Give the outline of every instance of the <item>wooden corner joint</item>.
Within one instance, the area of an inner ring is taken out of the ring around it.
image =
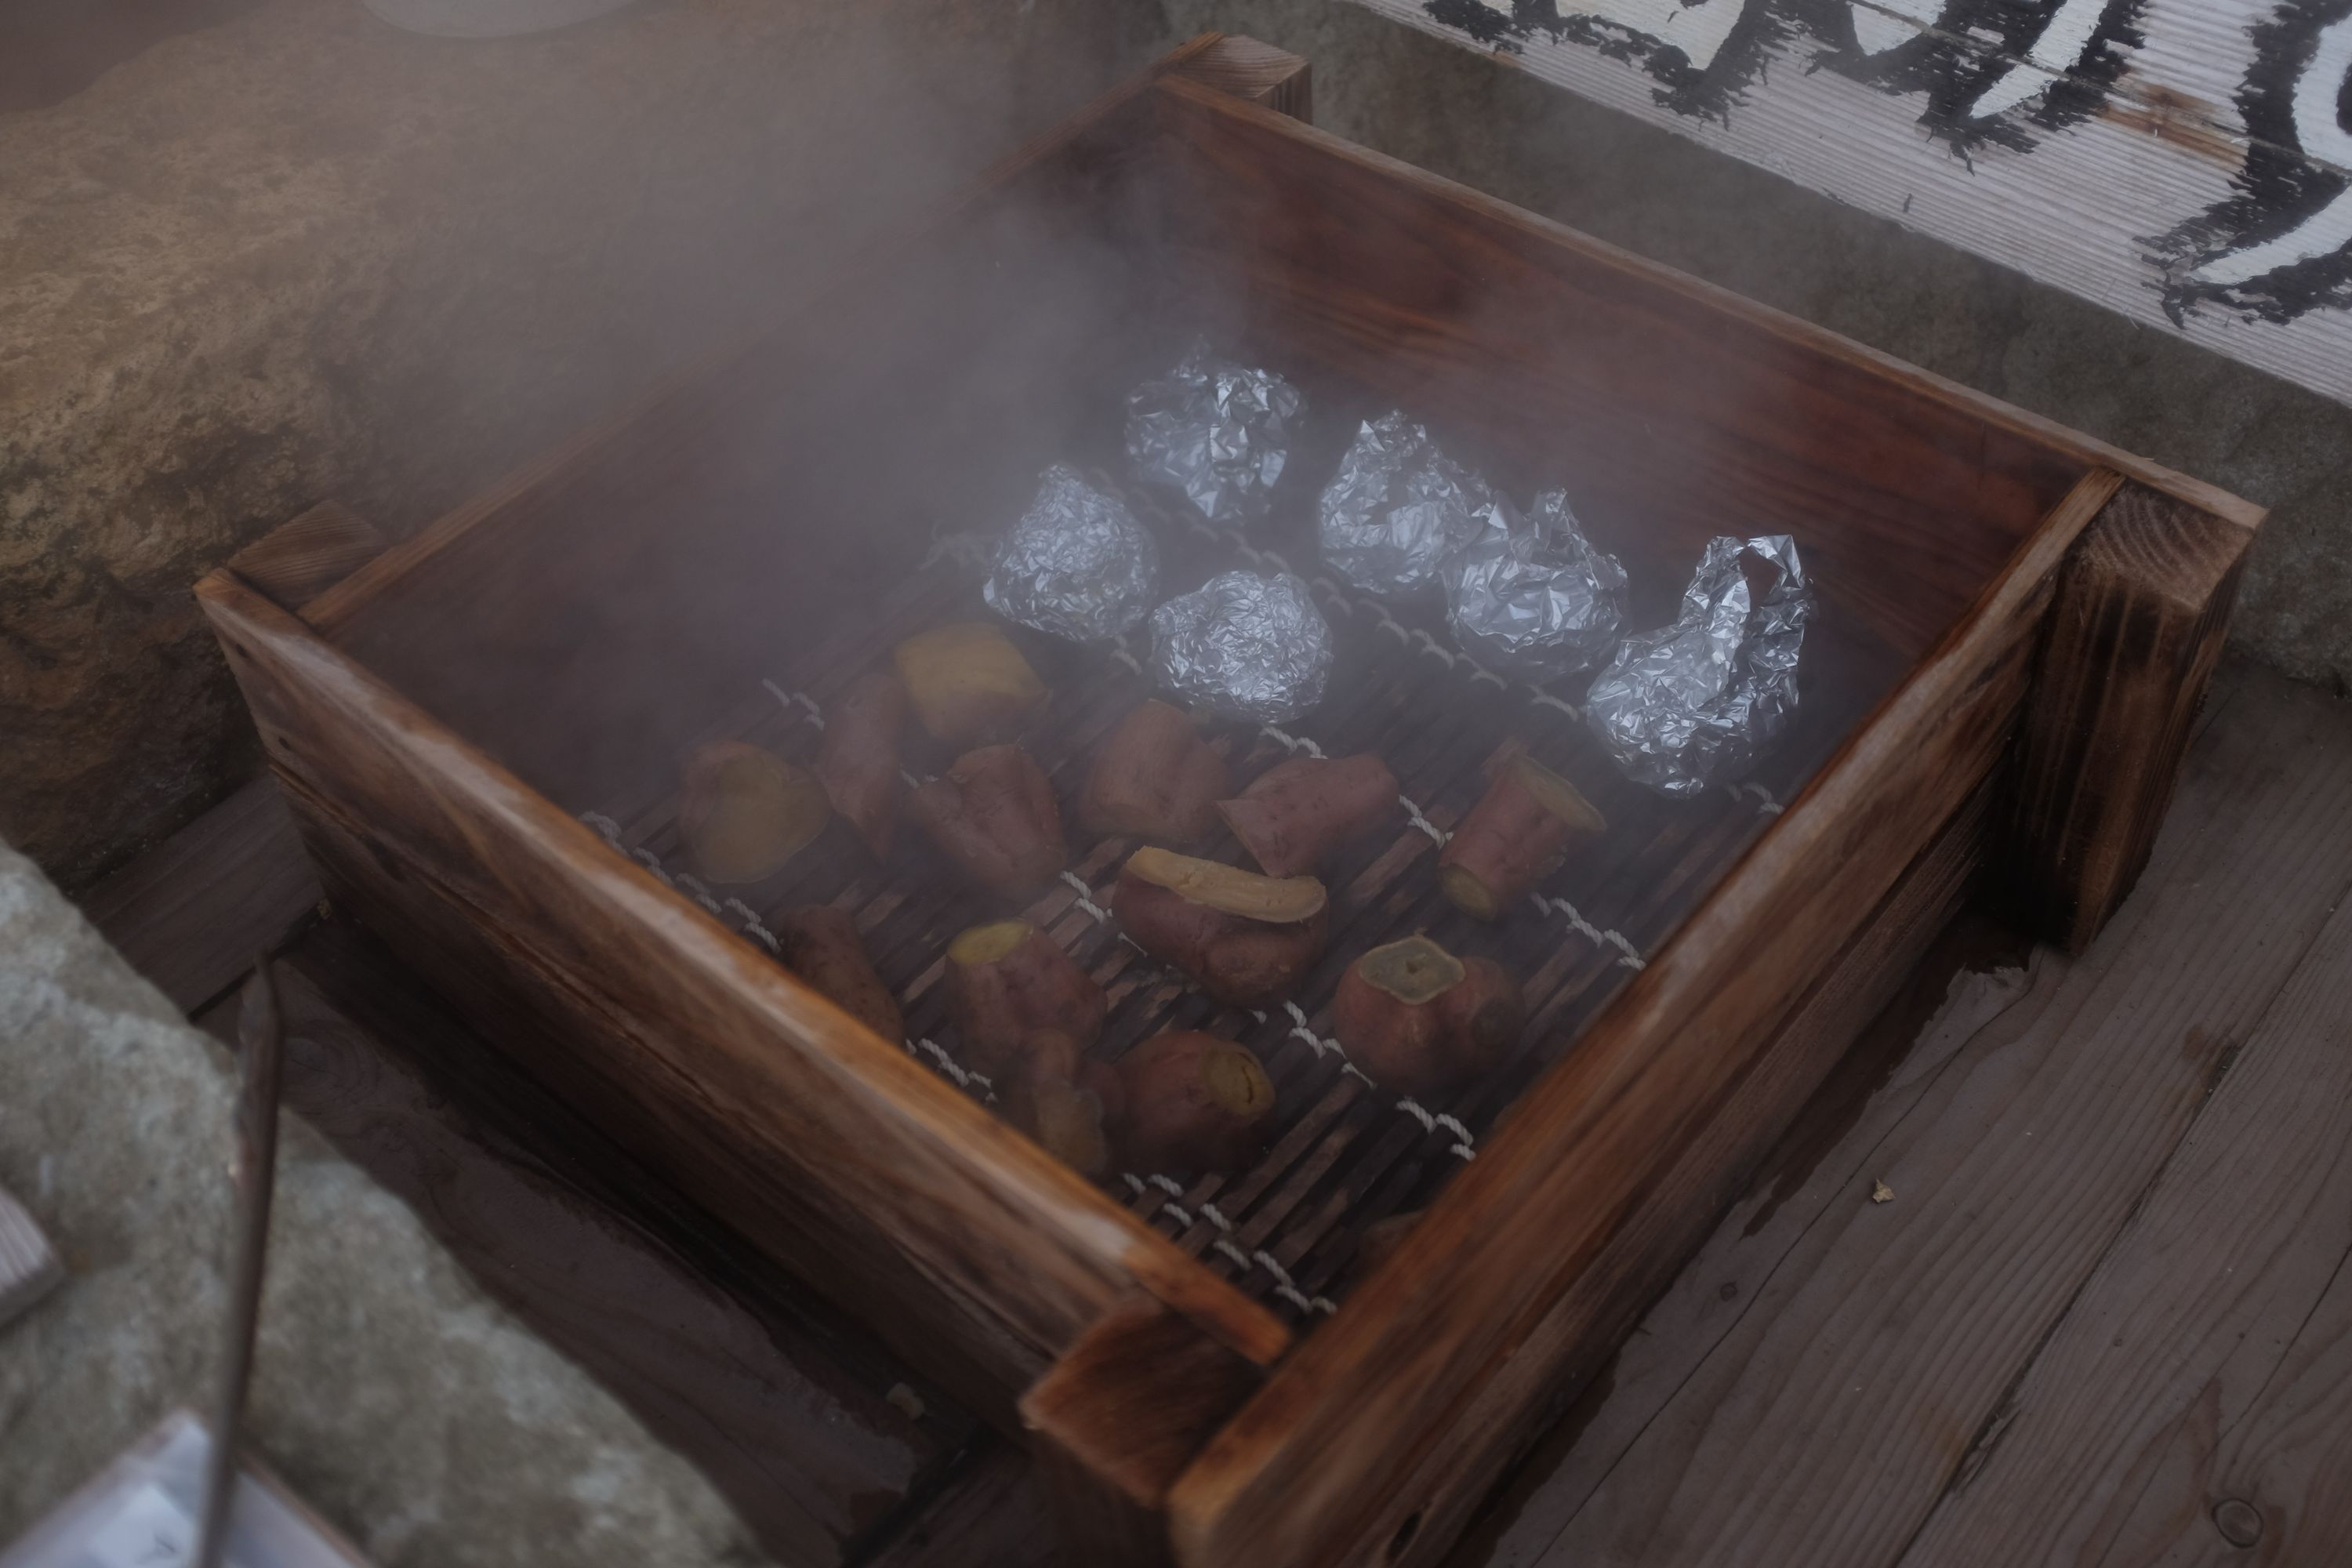
[[[237,551],[225,565],[280,607],[294,613],[382,552],[390,542],[374,525],[331,500],[317,504]]]
[[[2129,893],[2153,847],[2211,673],[2226,640],[2230,608],[2253,531],[2240,520],[2215,514],[2138,483],[2126,481],[2084,528],[2060,569],[2038,652],[2033,685],[2021,717],[1993,871],[1997,900],[2026,931],[2075,953],[2086,948]]]
[[[1018,1408],[1054,1509],[1066,1562],[1168,1565],[1174,1562],[1166,1517],[1167,1500],[1175,1482],[1208,1439],[1261,1385],[1265,1369],[1140,1290],[1107,1310],[1022,1396]]]
[[[1175,68],[1179,74],[1305,122],[1312,122],[1311,64],[1307,59],[1244,36],[1221,35],[1182,58]]]

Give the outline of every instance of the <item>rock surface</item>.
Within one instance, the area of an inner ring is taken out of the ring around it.
[[[251,0],[212,26],[159,39],[59,101],[0,113],[0,833],[73,887],[192,815],[254,761],[243,712],[188,595],[193,579],[254,537],[322,498],[342,500],[397,538],[716,346],[1100,85],[1119,10],[1087,0],[867,0],[856,5],[662,0],[558,32],[486,42],[425,37],[393,29],[352,0]]]
[[[607,1393],[489,1303],[404,1206],[293,1120],[284,1124],[249,1434],[259,1455],[383,1568],[555,1563],[586,1568],[764,1562],[707,1480],[649,1436]],[[14,1538],[175,1406],[208,1401],[224,1280],[234,1089],[222,1055],[115,954],[29,862],[0,846],[0,1176],[52,1237],[68,1270],[66,1283],[0,1336],[0,1545]]]

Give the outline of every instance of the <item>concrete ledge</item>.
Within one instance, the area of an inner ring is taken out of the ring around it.
[[[404,1207],[290,1118],[284,1128],[249,1436],[264,1458],[383,1568],[545,1562],[608,1568],[762,1562],[746,1531],[699,1473],[654,1441],[608,1394],[492,1305]],[[181,1021],[23,858],[0,846],[0,1182],[16,1192],[58,1246],[68,1278],[0,1338],[0,1544],[13,1539],[176,1405],[207,1400],[224,1284],[234,1093],[215,1045]]]

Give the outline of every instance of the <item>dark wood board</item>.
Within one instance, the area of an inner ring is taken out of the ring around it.
[[[272,947],[310,916],[322,896],[321,884],[301,846],[282,794],[272,778],[253,778],[184,830],[98,883],[79,900],[84,913],[135,969],[183,1011],[196,1012],[242,981],[258,952]]]
[[[2221,1560],[2315,1565],[2352,1561],[2352,903],[2339,904],[2257,1026],[2222,1047],[2210,1100],[2028,1371],[2014,1384],[1901,1561],[1902,1568],[1959,1568],[2035,1560],[2122,1565]],[[2324,725],[2352,744],[2352,723]]]
[[[971,1418],[677,1195],[532,1083],[422,988],[373,938],[345,919],[307,930],[280,956],[278,968],[288,1031],[284,1103],[407,1205],[483,1289],[626,1404],[651,1433],[697,1463],[769,1550],[788,1563],[837,1563],[855,1556],[908,1495],[928,1489],[976,1428]],[[226,1040],[233,1036],[237,997],[231,993],[198,1020]]]
[[[2326,699],[2265,676],[2249,676],[2195,750],[2144,889],[2084,959],[2038,951],[2030,984],[1951,1049],[1946,1041],[1858,1119],[1808,1184],[1773,1202],[1752,1248],[1729,1237],[1759,1212],[1737,1213],[1682,1289],[1709,1289],[1730,1258],[1737,1298],[1699,1325],[1706,1351],[1643,1384],[1650,1411],[1619,1422],[1603,1408],[1587,1425],[1622,1450],[1559,1465],[1563,1499],[1537,1487],[1487,1560],[1499,1563],[1882,1565],[1892,1562],[1984,1448],[1999,1451],[2004,1404],[2157,1180],[2238,1045],[2245,1042],[2352,882],[2352,826],[2338,806],[2352,780],[2352,716]],[[1870,1184],[1883,1179],[1894,1195],[1874,1205]]]
[[[2151,852],[2210,672],[2221,656],[2235,588],[2253,531],[2138,484],[2126,485],[2087,530],[2067,562],[2038,656],[2034,691],[2022,723],[2003,816],[2000,904],[2020,926],[2075,953],[2084,950],[2126,896]]]

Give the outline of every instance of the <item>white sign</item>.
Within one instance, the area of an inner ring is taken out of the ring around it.
[[[2352,0],[1358,0],[1459,42],[1507,51],[1536,74],[1786,176],[2345,401],[2352,402],[2352,138],[2344,116],[2352,73]]]

